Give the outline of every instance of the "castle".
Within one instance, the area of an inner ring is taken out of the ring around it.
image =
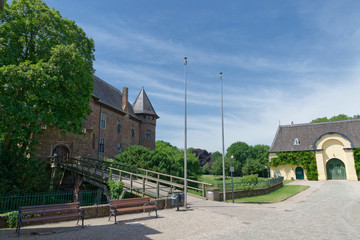
[[[159,117],[156,113],[143,87],[132,105],[128,100],[128,88],[123,88],[122,92],[94,75],[94,86],[92,96],[89,103],[92,112],[87,119],[83,121],[83,134],[79,135],[70,133],[66,133],[52,126],[42,126],[43,133],[37,136],[39,144],[36,148],[35,158],[40,159],[45,159],[51,156],[86,157],[97,159],[102,159],[105,157],[113,157],[131,145],[141,145],[151,149],[155,149],[156,121]]]

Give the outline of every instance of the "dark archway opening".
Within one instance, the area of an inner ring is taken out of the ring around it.
[[[60,145],[56,146],[53,150],[53,151],[52,155],[54,156],[65,157],[69,157],[69,151],[67,147],[63,145]]]

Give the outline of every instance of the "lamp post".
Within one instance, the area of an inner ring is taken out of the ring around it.
[[[185,127],[184,152],[184,208],[187,208],[187,57],[184,57],[185,75],[185,124],[184,122]]]
[[[225,175],[225,168],[224,151],[224,128],[223,111],[223,87],[222,76],[222,72],[220,72],[221,86],[221,107],[222,125],[222,155],[223,173],[223,199],[224,203],[226,200],[226,192]]]
[[[234,192],[233,177],[234,167],[232,165],[232,161],[234,156],[232,154],[230,158],[231,159],[230,164],[231,179],[232,191],[232,203],[234,203]]]

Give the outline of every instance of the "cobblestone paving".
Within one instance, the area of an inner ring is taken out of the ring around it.
[[[238,229],[232,229],[228,231],[220,233],[211,233],[192,238],[193,239],[360,239],[360,220],[359,215],[360,213],[359,182],[336,181],[323,182],[322,186],[317,189],[305,199],[300,200],[295,204],[287,203],[275,205],[271,204],[275,207],[273,211],[264,210],[264,217],[248,221],[246,225]],[[244,217],[234,216],[237,220],[244,221]],[[302,183],[306,185],[307,181]],[[293,184],[298,184],[298,181]]]
[[[187,200],[191,209],[179,211],[172,209],[158,211],[159,218],[149,216],[145,213],[128,214],[120,216],[116,225],[108,221],[108,218],[85,219],[85,230],[75,226],[74,221],[24,227],[21,234],[22,239],[136,239],[346,239],[360,239],[360,182],[340,181],[325,181],[319,182],[297,181],[293,185],[309,185],[310,188],[283,202],[272,204],[237,204],[207,201],[191,197]],[[0,229],[0,239],[17,239],[13,229]]]

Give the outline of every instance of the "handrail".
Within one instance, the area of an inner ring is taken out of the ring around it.
[[[173,189],[180,188],[184,188],[183,184],[173,182],[173,179],[184,181],[184,178],[154,171],[136,167],[124,165],[119,163],[80,157],[81,158],[55,157],[50,157],[52,167],[58,164],[72,164],[72,167],[76,167],[77,172],[81,171],[84,175],[88,177],[92,177],[97,180],[101,178],[103,182],[107,182],[105,180],[110,178],[110,171],[118,171],[120,180],[122,179],[123,175],[129,175],[130,181],[130,188],[132,188],[133,181],[135,182],[143,184],[143,194],[145,191],[145,185],[151,186],[145,183],[146,179],[147,180],[157,184],[158,190],[159,188],[159,183],[166,185],[170,185]],[[192,186],[188,186],[189,189],[193,189],[202,192],[203,197],[205,197],[205,186],[213,186],[211,184],[190,179],[187,179],[188,182],[197,184],[202,186],[198,188]],[[124,168],[136,170],[136,173],[124,170],[119,168]],[[140,178],[142,179],[142,182],[133,179],[133,177]],[[170,178],[170,181],[166,180],[159,178],[162,177]],[[157,177],[149,176],[149,173],[157,175]],[[101,171],[101,176],[99,176],[98,171]],[[90,168],[95,170],[93,172],[90,171]],[[145,174],[141,174],[138,172],[145,172]],[[159,190],[158,191],[157,195],[159,195]],[[87,168],[87,171],[83,168]]]

